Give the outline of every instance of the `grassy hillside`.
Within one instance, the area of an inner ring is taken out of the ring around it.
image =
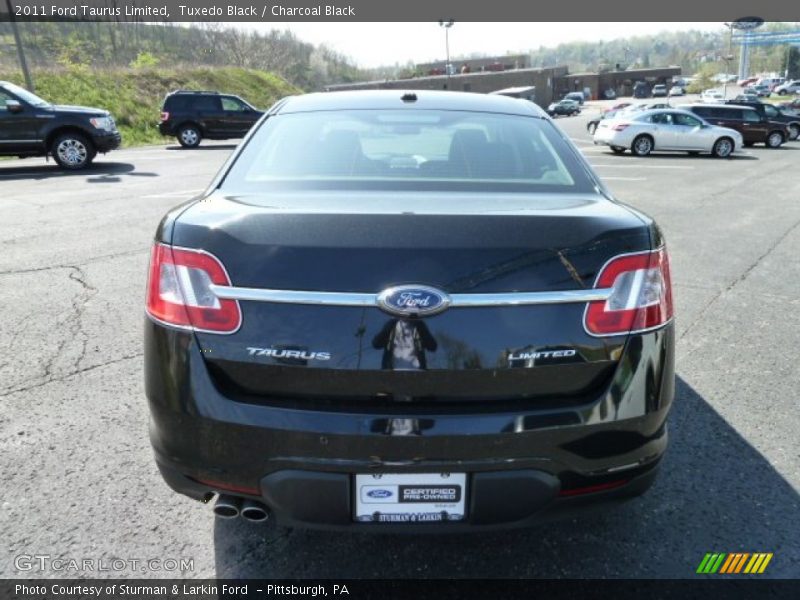
[[[113,114],[122,133],[124,146],[130,146],[164,142],[157,129],[163,98],[167,92],[177,89],[193,89],[214,90],[239,95],[258,108],[267,108],[278,98],[301,91],[274,74],[250,69],[221,67],[170,70],[162,68],[94,70],[82,67],[49,71],[35,70],[34,81],[37,95],[54,104],[70,104],[104,108]],[[23,85],[22,78],[17,74],[0,73],[0,79]]]

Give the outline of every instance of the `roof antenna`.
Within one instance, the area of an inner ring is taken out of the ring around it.
[[[417,97],[416,93],[412,92],[406,92],[401,96],[401,100],[404,102],[416,102],[418,98]]]

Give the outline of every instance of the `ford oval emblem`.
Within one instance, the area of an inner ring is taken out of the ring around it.
[[[404,285],[386,289],[378,295],[377,300],[380,308],[391,314],[402,316],[423,316],[432,315],[443,311],[450,305],[450,297],[443,291],[427,286]]]
[[[384,489],[374,489],[367,492],[366,493],[368,497],[379,499],[383,499],[391,497],[394,493],[392,491]]]

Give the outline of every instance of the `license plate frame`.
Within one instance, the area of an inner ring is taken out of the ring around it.
[[[414,523],[464,521],[467,517],[467,506],[468,478],[466,473],[369,473],[354,475],[353,520],[362,523]]]

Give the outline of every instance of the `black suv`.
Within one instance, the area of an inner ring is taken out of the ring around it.
[[[223,94],[213,91],[191,91],[181,90],[168,94],[165,98],[159,128],[162,135],[175,137],[182,146],[188,148],[198,147],[203,138],[218,140],[243,137],[259,119],[264,114],[237,96]]]
[[[119,147],[121,139],[114,120],[106,110],[76,106],[61,106],[53,105],[24,89],[11,83],[0,81],[0,155],[24,157],[52,155],[61,168],[75,170],[84,168],[92,162],[98,152],[104,153]]]
[[[750,107],[755,109],[761,116],[771,121],[781,122],[786,124],[789,134],[788,140],[796,140],[800,134],[800,116],[796,115],[792,115],[771,104],[754,101],[742,101],[730,100],[725,103]]]

